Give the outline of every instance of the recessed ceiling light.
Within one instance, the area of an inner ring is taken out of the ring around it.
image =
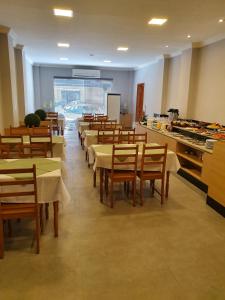
[[[224,19],[218,19],[220,20],[217,22],[222,23],[224,22]]]
[[[109,60],[104,60],[104,63],[111,63],[113,61]]]
[[[167,45],[164,47],[168,48],[170,46]]]
[[[147,23],[150,25],[159,25],[160,26],[167,22],[168,19],[164,18],[153,18]]]
[[[60,60],[63,61],[68,61],[68,58],[65,57],[61,57]]]
[[[128,47],[118,47],[117,50],[120,51],[128,51]]]
[[[68,17],[72,18],[73,16],[73,12],[72,10],[62,9],[55,9],[57,8],[53,9],[53,12],[55,16],[59,16]]]
[[[189,40],[191,37],[191,35],[188,34],[187,37]]]
[[[69,48],[70,46],[70,44],[68,43],[58,43],[57,45],[58,47],[62,47]]]

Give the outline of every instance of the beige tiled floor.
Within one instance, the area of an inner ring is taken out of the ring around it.
[[[113,209],[99,203],[99,190],[92,187],[92,170],[88,169],[84,159],[84,154],[78,143],[76,132],[67,135],[67,164],[68,175],[65,181],[72,196],[72,201],[69,206],[65,207],[60,216],[60,235],[58,239],[53,238],[52,219],[46,225],[45,233],[41,238],[41,255],[35,255],[34,250],[31,246],[32,234],[29,223],[15,224],[15,239],[7,239],[5,257],[0,263],[0,300],[12,299],[21,300],[28,299],[32,300],[39,299],[107,300],[178,299],[225,299],[225,220],[205,204],[205,198],[204,194],[177,176],[171,176],[171,183],[170,196],[166,204],[161,208],[159,199],[149,197],[146,189],[146,201],[144,207],[138,206],[134,208],[127,202],[123,200],[124,196],[119,186],[116,195],[117,200]]]

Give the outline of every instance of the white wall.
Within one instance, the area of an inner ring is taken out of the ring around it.
[[[53,67],[43,66],[33,66],[34,82],[35,106],[35,108],[45,107],[47,103],[53,108],[54,94],[54,76],[63,77],[72,77],[72,67],[57,67],[51,66]],[[109,78],[113,79],[113,84],[112,93],[121,93],[121,102],[125,104],[130,108],[132,99],[133,75],[133,71],[129,71],[104,69],[105,70],[101,70],[101,78]]]
[[[223,40],[218,42],[204,47],[199,50],[198,65],[198,69],[196,78],[197,82],[195,97],[192,106],[191,114],[194,119],[202,120],[212,122],[217,122],[221,123],[225,125],[225,40]]]
[[[33,113],[35,109],[34,106],[34,89],[33,72],[33,68],[32,63],[29,59],[28,57],[24,56],[24,84],[25,102],[25,114],[32,113]]]
[[[143,111],[146,107],[146,114],[151,116],[155,113],[161,113],[162,99],[163,84],[164,68],[164,59],[160,59],[160,60],[147,66],[135,71],[134,77],[133,92],[133,113],[135,116],[136,110],[136,102],[137,84],[141,83],[145,83],[144,92],[144,100]]]
[[[169,59],[168,72],[167,92],[166,99],[166,111],[171,108],[179,109],[181,119],[182,118],[186,118],[187,114],[188,105],[189,99],[189,95],[191,70],[192,54],[192,49],[188,49],[184,51],[179,55]]]

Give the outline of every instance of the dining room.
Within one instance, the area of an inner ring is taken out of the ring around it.
[[[74,299],[78,300],[143,299],[225,299],[224,229],[225,205],[225,141],[224,66],[225,60],[225,21],[223,13],[225,6],[224,1],[177,1],[135,1],[121,2],[106,3],[102,1],[39,1],[14,0],[0,3],[0,299]]]

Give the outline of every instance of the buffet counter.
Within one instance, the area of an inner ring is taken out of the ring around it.
[[[225,217],[225,184],[224,186],[225,178],[225,141],[219,141],[215,143],[213,150],[206,148],[204,143],[198,140],[194,141],[194,139],[178,133],[165,130],[159,130],[150,128],[145,125],[143,125],[136,123],[136,133],[143,133],[147,132],[147,142],[154,142],[160,144],[168,143],[168,148],[176,153],[180,163],[181,167],[178,173],[183,176],[188,180],[206,192],[208,192],[207,197],[207,203]]]

